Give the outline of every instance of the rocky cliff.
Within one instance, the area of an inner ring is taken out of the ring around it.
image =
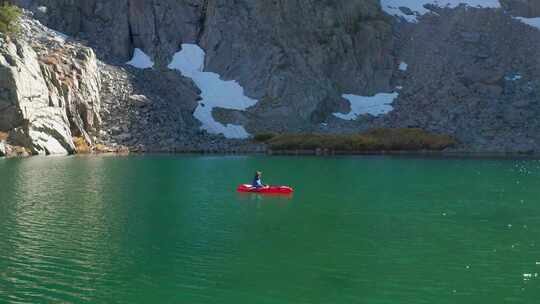
[[[91,49],[80,45],[66,42],[66,37],[43,26],[34,20],[25,17],[21,21],[21,32],[16,39],[0,36],[0,131],[10,134],[6,141],[11,145],[22,147],[32,154],[67,154],[75,151],[73,136],[82,137],[87,144],[92,145],[94,140],[89,134],[95,132],[100,123],[100,77],[97,71],[96,57]]]
[[[69,51],[33,45],[48,94],[58,96],[54,79],[77,72],[86,92],[75,83],[68,83],[70,102],[56,102],[64,111],[70,136],[83,136],[90,144],[124,145],[139,151],[238,150],[246,141],[230,139],[202,130],[206,122],[196,116],[210,98],[204,78],[216,75],[224,86],[233,83],[255,103],[245,108],[212,105],[210,117],[224,126],[242,126],[251,134],[266,132],[305,132],[352,133],[375,127],[414,127],[455,136],[465,151],[531,152],[540,151],[540,127],[534,118],[540,113],[538,92],[540,68],[537,56],[540,45],[540,30],[517,20],[517,16],[532,18],[540,15],[537,0],[503,0],[490,8],[467,6],[438,7],[427,1],[408,1],[428,4],[422,7],[388,7],[387,3],[402,2],[381,0],[324,1],[298,0],[120,0],[116,1],[16,0],[18,4],[32,11],[34,17],[53,29],[66,33],[78,44]],[[174,58],[182,58],[179,66],[185,65],[182,45],[198,45],[204,52],[202,70],[209,73],[197,78],[173,68]],[[135,48],[151,63],[143,69],[124,64],[134,56]],[[53,59],[58,54],[72,65],[56,66]],[[81,45],[94,49],[99,59],[96,73],[94,62],[93,53]],[[219,96],[220,86],[209,92]],[[17,115],[7,115],[14,121],[21,121]],[[73,63],[81,67],[72,70]]]
[[[388,89],[393,67],[391,25],[390,18],[381,12],[379,0],[327,1],[309,1],[305,0],[283,1],[220,0],[162,1],[129,0],[111,1],[96,0],[81,2],[50,0],[21,1],[22,5],[34,9],[37,18],[55,29],[90,40],[103,58],[125,62],[129,59],[134,48],[139,48],[152,57],[158,67],[166,66],[182,43],[197,43],[207,52],[206,65],[208,70],[218,73],[225,79],[234,79],[243,85],[248,95],[262,101],[248,113],[222,113],[222,119],[231,122],[248,122],[248,128],[255,132],[264,130],[285,131],[310,130],[313,123],[322,122],[333,111],[347,108],[340,96],[344,91],[368,94]]]

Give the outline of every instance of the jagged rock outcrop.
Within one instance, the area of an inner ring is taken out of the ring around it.
[[[99,94],[100,82],[95,55],[91,49],[75,44],[65,42],[66,38],[44,27],[37,22],[25,17],[21,22],[21,36],[13,40],[3,37],[0,41],[0,109],[0,131],[9,132],[8,144],[27,148],[34,154],[64,154],[74,152],[73,136],[83,137],[88,144],[93,144],[93,139],[88,132],[95,133],[100,123],[100,98]]]
[[[92,144],[93,140],[90,134],[95,134],[101,122],[100,113],[100,108],[101,102],[99,93],[101,84],[100,75],[97,69],[97,65],[95,55],[91,49],[83,47],[66,46],[53,51],[47,50],[42,50],[39,59],[41,65],[42,73],[49,90],[49,99],[53,105],[58,105],[65,108],[66,113],[70,123],[70,127],[73,135],[83,137],[87,143]]]
[[[8,42],[4,40],[4,45],[0,51],[0,88],[2,92],[0,116],[0,130],[10,131],[10,142],[16,145],[31,148],[35,154],[59,154],[72,152],[74,148],[66,112],[62,107],[50,103],[47,85],[42,75],[37,55],[27,44],[18,41]]]

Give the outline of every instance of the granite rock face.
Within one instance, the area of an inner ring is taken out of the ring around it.
[[[128,0],[115,1],[93,0],[78,1],[76,0],[16,0],[15,3],[24,8],[30,9],[34,12],[34,16],[44,24],[56,30],[71,36],[91,37],[98,49],[105,49],[111,56],[126,59],[132,54],[132,42],[130,36],[130,32],[128,18]]]
[[[2,82],[0,86],[2,93],[0,119],[0,129],[11,132],[10,138],[15,145],[29,147],[35,154],[66,154],[73,151],[73,143],[66,113],[63,108],[50,103],[47,85],[43,77],[36,53],[26,44],[18,42],[3,42],[7,44],[2,48],[0,58],[0,73]]]
[[[21,35],[15,39],[0,38],[0,131],[9,132],[8,144],[26,148],[34,154],[65,154],[74,152],[73,136],[82,136],[89,145],[94,141],[88,132],[96,132],[100,122],[100,82],[95,55],[91,49],[79,45],[67,43],[64,37],[44,27],[34,20],[24,17],[21,23]]]
[[[127,62],[133,53],[133,47],[142,49],[156,59],[157,63],[164,65],[178,48],[181,42],[196,42],[200,29],[204,0],[185,0],[181,1],[171,0],[87,0],[83,1],[69,0],[16,0],[18,4],[33,11],[36,18],[48,26],[69,35],[89,40],[91,44],[102,57],[114,61]]]
[[[285,131],[297,131],[310,129],[314,123],[322,122],[334,111],[347,109],[347,105],[340,96],[345,93],[369,94],[388,89],[393,68],[391,19],[381,12],[379,0],[323,1],[299,0],[277,1],[255,0],[192,0],[174,1],[128,0],[110,1],[29,0],[20,2],[35,12],[36,17],[55,29],[89,39],[103,57],[126,61],[134,48],[139,48],[152,57],[158,68],[164,68],[182,43],[197,43],[207,51],[206,70],[218,73],[226,80],[236,79],[245,89],[248,96],[263,101],[246,113],[229,113],[221,111],[230,122],[249,121],[247,127],[252,133],[264,130]],[[115,12],[114,18],[107,15],[110,11]]]
[[[245,88],[249,96],[261,101],[246,113],[236,112],[236,120],[247,119],[247,130],[254,132],[273,131],[278,132],[307,131],[328,118],[331,113],[347,107],[340,96],[345,93],[371,94],[388,89],[393,69],[391,21],[381,12],[379,2],[370,0],[340,1],[308,1],[304,0],[282,1],[235,1],[217,0],[208,2],[204,30],[200,44],[207,52],[207,69],[218,73],[226,79],[237,79]]]
[[[212,114],[220,123],[241,124],[252,134],[267,132],[309,132],[352,133],[376,127],[420,127],[432,132],[455,135],[464,151],[540,152],[539,100],[540,76],[539,56],[540,31],[517,20],[513,16],[540,17],[540,2],[533,0],[501,0],[502,9],[483,9],[461,6],[452,9],[429,6],[430,13],[418,17],[418,23],[408,23],[384,14],[378,0],[323,1],[303,0],[86,0],[18,0],[19,4],[34,11],[34,17],[56,30],[69,34],[94,50],[101,61],[96,72],[92,53],[79,47],[61,52],[67,65],[47,64],[58,49],[48,45],[42,50],[34,45],[45,83],[53,104],[65,108],[70,132],[91,142],[95,134],[99,143],[124,145],[140,151],[211,150],[232,150],[243,143],[207,134],[192,115],[202,95],[193,82],[177,72],[167,69],[167,65],[182,43],[196,43],[206,51],[205,71],[218,73],[223,80],[237,80],[249,97],[259,102],[244,112],[215,107]],[[352,121],[340,119],[332,113],[347,113],[351,106],[341,95],[348,94],[367,96],[382,93],[400,92],[390,113],[380,116],[363,115]],[[125,66],[135,48],[140,48],[156,62],[153,69],[142,70]],[[1,122],[12,125],[24,121],[16,107],[6,107]],[[75,66],[76,81],[62,81],[71,71],[70,66]],[[64,87],[68,88],[69,98],[61,98]],[[408,68],[400,69],[400,63],[406,63]],[[86,94],[80,88],[90,88]]]

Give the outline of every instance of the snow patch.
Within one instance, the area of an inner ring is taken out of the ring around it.
[[[403,71],[407,71],[408,67],[408,64],[404,62],[401,62],[399,66],[399,70]]]
[[[154,64],[150,57],[144,53],[141,49],[137,48],[135,48],[132,60],[131,60],[125,63],[136,68],[143,69],[151,68],[155,65]]]
[[[500,6],[499,0],[381,0],[381,5],[383,10],[390,15],[404,18],[407,22],[417,22],[417,16],[425,14],[430,11],[423,7],[427,4],[433,4],[442,7],[447,7],[454,8],[462,4],[472,7],[499,8]],[[399,7],[410,9],[414,14],[407,14]]]
[[[399,95],[396,91],[395,93],[380,93],[373,96],[363,96],[348,94],[344,94],[343,97],[349,101],[351,106],[351,110],[348,114],[336,113],[332,113],[337,117],[346,120],[355,120],[359,115],[368,114],[375,116],[383,115],[388,113],[393,110],[392,103]]]
[[[516,73],[514,74],[510,74],[512,75],[505,76],[505,80],[510,81],[515,81],[519,80],[523,78],[520,73]]]
[[[514,17],[524,23],[529,25],[538,29],[540,29],[540,17],[532,18],[518,17]]]
[[[244,110],[256,104],[258,101],[245,96],[243,88],[235,81],[225,81],[220,79],[220,75],[210,72],[204,72],[205,52],[199,46],[192,44],[182,44],[181,51],[177,52],[168,66],[171,69],[179,70],[184,76],[192,79],[201,91],[201,98],[193,116],[203,123],[201,128],[212,134],[222,134],[227,138],[248,138],[249,134],[242,125],[229,124],[225,125],[216,121],[212,115],[212,110],[216,107],[237,110]]]

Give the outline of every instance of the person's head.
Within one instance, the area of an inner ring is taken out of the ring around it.
[[[261,177],[262,176],[262,172],[260,171],[256,171],[255,176],[257,177]]]

